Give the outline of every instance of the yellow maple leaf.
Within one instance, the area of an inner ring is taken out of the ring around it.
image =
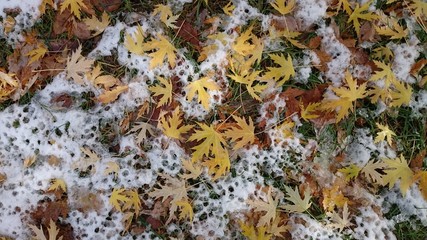
[[[125,38],[124,45],[128,51],[135,54],[142,55],[144,52],[144,41],[145,35],[141,26],[139,24],[136,28],[136,31],[132,34],[125,33]]]
[[[131,200],[129,198],[125,193],[126,189],[118,189],[114,188],[112,193],[109,199],[110,204],[112,204],[114,208],[118,211],[122,211],[120,201],[122,204]]]
[[[412,11],[411,13],[418,18],[422,18],[423,16],[427,16],[427,2],[426,2],[422,0],[412,0],[412,2],[409,6],[409,7]]]
[[[248,144],[252,144],[255,140],[255,136],[254,132],[255,128],[252,119],[249,117],[248,123],[246,123],[245,119],[233,115],[233,117],[237,124],[237,127],[233,126],[231,128],[224,132],[224,136],[231,139],[235,144],[233,148],[233,150],[235,150],[239,149]]]
[[[366,82],[359,86],[357,86],[357,81],[354,80],[350,73],[347,70],[345,74],[345,79],[348,85],[348,88],[345,87],[333,88],[332,89],[339,98],[340,99],[332,99],[334,100],[328,99],[324,100],[322,104],[322,108],[326,109],[333,110],[339,107],[338,114],[336,120],[338,122],[348,115],[350,111],[354,112],[353,102],[359,99],[363,98],[367,95],[366,88]]]
[[[71,56],[71,57],[67,58],[66,73],[66,77],[68,78],[72,78],[75,82],[79,84],[83,84],[84,83],[83,78],[82,76],[86,73],[90,71],[94,62],[94,60],[88,59],[82,56],[81,54],[82,50],[82,46],[80,45],[76,50]]]
[[[300,107],[301,111],[300,110],[301,116],[305,121],[309,121],[310,119],[314,119],[319,117],[320,115],[313,113],[316,111],[321,108],[320,107],[321,103],[319,102],[315,103],[309,103],[309,104],[305,109],[302,103],[300,103]]]
[[[172,98],[172,85],[170,80],[167,80],[162,77],[157,77],[160,83],[154,86],[149,87],[149,90],[155,94],[152,95],[157,96],[163,95],[160,99],[158,103],[157,102],[157,107],[160,107],[171,102]]]
[[[157,37],[159,39],[152,39],[143,46],[143,50],[146,51],[154,51],[148,55],[152,58],[150,62],[150,69],[152,69],[158,66],[162,65],[165,58],[168,60],[169,65],[173,68],[175,67],[176,63],[176,57],[175,52],[177,51],[175,47],[167,40],[165,36],[158,34]]]
[[[178,28],[175,24],[176,20],[178,19],[179,15],[173,15],[172,11],[170,6],[161,4],[159,4],[155,6],[155,8],[152,13],[152,16],[154,16],[158,14],[160,14],[160,19],[167,27],[174,28]]]
[[[294,137],[294,133],[293,129],[295,126],[295,122],[289,119],[288,119],[281,124],[276,127],[276,129],[279,129],[282,133],[284,138],[292,138]]]
[[[110,18],[108,14],[104,11],[101,17],[101,22],[96,16],[92,16],[92,18],[86,18],[82,21],[88,26],[89,31],[90,30],[95,32],[92,35],[92,37],[96,36],[103,32],[108,26],[110,22]]]
[[[216,156],[211,157],[207,160],[202,163],[202,165],[208,168],[208,173],[212,175],[212,180],[215,180],[229,172],[231,164],[230,163],[230,158],[227,150],[225,149],[219,149],[214,153],[216,154],[212,153]]]
[[[408,29],[404,29],[398,22],[396,19],[390,18],[388,18],[388,19],[384,16],[383,15],[381,19],[386,19],[387,21],[385,25],[381,27],[375,26],[375,29],[378,34],[391,37],[389,38],[391,39],[399,39],[404,38],[408,35],[409,31]]]
[[[188,218],[192,223],[194,215],[193,209],[190,203],[186,200],[179,200],[181,201],[177,201],[176,204],[180,209],[179,219],[183,220]]]
[[[127,190],[123,193],[127,196],[128,200],[124,202],[123,206],[122,211],[130,211],[133,209],[134,213],[135,211],[136,216],[138,216],[142,206],[141,201],[138,194],[137,190]]]
[[[376,123],[377,126],[381,131],[377,133],[377,135],[374,141],[374,143],[379,143],[377,142],[384,141],[386,138],[387,140],[387,142],[391,147],[392,143],[392,136],[396,136],[396,135],[392,130],[391,131],[387,125],[383,125],[378,123]]]
[[[28,225],[31,229],[36,235],[33,239],[40,240],[62,240],[63,238],[63,236],[58,236],[60,228],[57,228],[55,222],[51,219],[50,218],[49,227],[47,227],[48,237],[45,236],[42,225],[40,228],[38,228],[34,225]]]
[[[368,20],[366,21],[371,21],[379,18],[375,13],[371,12],[368,11],[369,8],[373,1],[373,0],[367,2],[361,6],[357,3],[355,8],[348,20],[348,23],[353,22],[353,26],[356,32],[358,38],[360,38],[360,29],[361,23],[360,25],[359,19]]]
[[[81,8],[87,8],[87,6],[85,5],[83,0],[64,0],[61,5],[60,10],[61,14],[65,9],[69,8],[72,14],[75,16],[80,20],[81,16]]]
[[[292,12],[295,7],[296,1],[294,0],[275,0],[269,4],[281,14],[284,15],[289,13]]]
[[[342,8],[349,16],[351,15],[353,11],[352,10],[349,2],[347,1],[349,0],[339,0],[337,4],[336,10],[337,14]]]
[[[374,49],[373,50],[371,56],[375,58],[376,59],[380,59],[384,61],[385,63],[390,61],[394,56],[393,52],[390,49],[390,48],[383,46],[381,46]]]
[[[42,43],[37,45],[37,48],[34,49],[30,51],[25,55],[30,57],[30,59],[28,65],[29,65],[34,62],[38,61],[42,58],[43,58],[46,53],[47,53],[47,49],[45,45]]]
[[[64,192],[67,192],[66,184],[64,180],[63,179],[55,178],[56,179],[52,179],[51,182],[52,183],[50,187],[49,186],[48,191],[52,191],[61,190]]]
[[[120,94],[128,90],[128,86],[118,86],[114,88],[114,89],[106,91],[100,95],[97,98],[99,102],[106,104],[110,103],[116,100]]]
[[[354,164],[352,164],[347,167],[339,169],[338,171],[344,174],[346,182],[350,181],[353,178],[357,177],[359,173],[361,170],[361,168]]]
[[[382,179],[384,185],[389,185],[390,190],[400,178],[400,190],[403,196],[405,196],[407,191],[414,181],[415,180],[413,171],[409,167],[407,162],[405,158],[401,154],[400,158],[390,159],[384,159],[383,162],[387,165],[387,169],[384,170],[385,175],[383,175]]]
[[[232,49],[241,55],[246,56],[250,54],[251,54],[255,47],[255,45],[254,45],[249,42],[252,38],[253,36],[252,32],[253,26],[250,26],[246,31],[239,36],[237,37],[232,45]]]
[[[198,123],[198,124],[202,130],[197,130],[189,137],[188,141],[202,141],[191,149],[195,150],[192,155],[192,161],[195,162],[199,160],[203,159],[203,155],[208,157],[211,152],[212,155],[219,156],[225,152],[224,147],[227,146],[226,142],[223,135],[219,132],[217,130],[213,124],[209,126],[203,123]]]
[[[380,98],[383,102],[388,103],[391,98],[390,89],[379,86],[373,86],[373,88],[372,89],[368,91],[368,94],[372,103],[377,103],[377,102]]]
[[[235,8],[235,7],[232,2],[231,0],[228,4],[227,4],[222,8],[223,12],[229,16],[232,16],[233,15],[233,11]]]
[[[410,102],[412,94],[412,88],[409,84],[405,84],[397,80],[393,82],[394,90],[390,94],[392,100],[390,104],[390,106],[395,107],[399,107],[403,105],[408,105]]]
[[[302,199],[299,193],[298,188],[299,187],[295,187],[295,190],[287,186],[285,186],[286,194],[287,192],[287,197],[284,198],[292,203],[293,204],[285,204],[280,206],[280,208],[282,208],[290,212],[297,212],[301,213],[306,211],[311,205],[311,201],[310,203],[311,196],[310,191],[307,187],[304,193],[304,199]]]
[[[187,91],[187,95],[186,97],[188,101],[191,101],[197,93],[197,98],[199,103],[201,103],[203,107],[207,110],[209,110],[210,96],[207,90],[218,90],[220,89],[218,85],[212,80],[208,77],[203,77],[198,80],[192,82],[185,87]]]
[[[278,36],[283,36],[289,42],[294,46],[299,48],[302,49],[306,48],[306,46],[302,44],[297,40],[294,38],[296,38],[302,34],[299,32],[294,31],[290,31],[287,29],[284,30],[280,31],[277,32]],[[272,34],[274,33],[269,33]]]
[[[169,137],[172,138],[180,140],[182,139],[181,135],[187,132],[193,128],[193,125],[182,125],[182,114],[179,109],[177,106],[170,117],[166,119],[164,115],[160,117],[159,123],[161,127],[164,134]]]
[[[292,59],[290,55],[286,58],[283,54],[269,54],[270,58],[272,59],[274,63],[280,66],[281,67],[267,67],[267,71],[263,77],[262,75],[262,79],[266,80],[271,79],[275,80],[277,82],[278,86],[281,86],[293,76],[295,75],[295,71],[292,63]]]
[[[272,236],[272,234],[267,234],[267,226],[263,226],[255,228],[254,226],[250,225],[248,225],[242,221],[239,221],[239,224],[242,231],[242,234],[249,240],[270,240]]]
[[[374,60],[375,65],[381,69],[383,69],[379,71],[375,71],[374,75],[373,73],[370,79],[372,81],[376,81],[384,79],[385,80],[385,84],[384,88],[388,88],[391,84],[396,78],[395,75],[392,70],[390,64],[386,64],[383,62],[378,61]]]
[[[262,101],[261,97],[258,95],[263,92],[267,87],[267,86],[259,82],[263,80],[258,81],[260,71],[247,71],[246,69],[242,69],[242,71],[238,72],[234,69],[234,64],[232,64],[231,67],[232,74],[226,75],[229,77],[233,80],[241,84],[245,85],[248,92],[253,98],[259,101]]]
[[[271,186],[268,190],[267,195],[267,201],[259,200],[261,199],[253,200],[249,200],[247,201],[249,205],[254,208],[255,213],[256,212],[265,212],[265,213],[259,220],[257,227],[265,226],[269,226],[275,220],[276,216],[276,211],[279,201],[278,199],[273,199],[272,195],[271,194]]]

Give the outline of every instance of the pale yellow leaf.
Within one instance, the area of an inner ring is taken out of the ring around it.
[[[201,175],[203,171],[200,165],[193,164],[191,160],[182,160],[182,168],[188,172],[190,173],[185,173],[179,176],[185,179],[196,179]]]
[[[116,100],[120,94],[128,90],[128,86],[118,86],[113,89],[105,92],[98,96],[98,101],[102,103],[107,104],[112,102]]]
[[[384,185],[389,185],[390,190],[400,178],[400,190],[403,196],[405,196],[407,191],[414,181],[414,175],[413,171],[409,168],[408,164],[405,158],[401,154],[400,158],[390,159],[384,159],[383,162],[387,165],[387,169],[384,170],[385,175],[383,175],[382,179]]]
[[[381,131],[377,133],[377,135],[374,141],[374,143],[379,143],[377,142],[383,141],[386,139],[388,144],[391,146],[392,144],[392,137],[397,135],[391,130],[389,128],[387,125],[383,125],[378,123],[376,123],[377,126]]]
[[[399,107],[403,105],[409,105],[410,101],[411,101],[412,91],[412,87],[408,84],[403,83],[397,80],[393,82],[394,88],[394,89],[390,94],[392,101],[391,100],[390,106],[395,107]]]
[[[55,178],[57,179],[52,179],[51,182],[52,183],[50,187],[49,186],[48,191],[53,191],[62,190],[63,192],[67,192],[66,184],[64,180],[63,179]]]
[[[115,178],[119,177],[118,176],[118,174],[120,170],[120,166],[115,162],[109,161],[110,162],[106,162],[106,167],[104,171],[104,175],[111,175],[109,174],[114,173]]]
[[[349,215],[348,209],[347,202],[346,202],[343,208],[342,213],[342,217],[336,212],[327,212],[326,214],[330,219],[332,222],[331,224],[327,224],[330,226],[339,230],[340,233],[344,228],[352,226],[353,224],[349,218],[350,214]]]
[[[27,168],[33,165],[37,159],[36,155],[31,155],[24,159],[24,163],[23,164],[25,168]]]
[[[105,12],[104,11],[101,17],[101,22],[96,16],[92,16],[92,18],[85,18],[83,21],[88,27],[89,30],[94,31],[94,32],[91,37],[96,36],[103,32],[108,26],[110,22],[110,18],[108,14]]]
[[[380,161],[379,162],[375,162],[372,160],[371,160],[362,168],[361,172],[369,179],[374,183],[377,183],[384,186],[382,176],[383,176],[379,171],[383,172],[383,171],[387,166],[384,162]]]
[[[304,199],[302,199],[299,193],[298,188],[299,187],[295,187],[295,190],[285,185],[285,189],[287,193],[287,197],[284,198],[292,203],[293,204],[285,204],[280,206],[280,208],[282,208],[290,212],[297,212],[301,213],[306,211],[311,205],[310,199],[311,199],[310,191],[307,187],[304,193]]]
[[[174,28],[179,28],[175,25],[177,18],[178,20],[179,15],[173,15],[173,13],[170,6],[168,5],[159,4],[157,5],[156,5],[152,13],[152,16],[154,16],[158,14],[160,14],[160,19],[167,27]]]
[[[72,78],[75,82],[79,84],[83,84],[83,75],[91,70],[94,62],[94,60],[88,59],[82,56],[81,54],[82,48],[81,44],[76,50],[71,56],[71,57],[67,58],[66,73],[66,77],[68,78]]]
[[[142,55],[144,52],[144,41],[145,35],[141,26],[139,24],[136,28],[136,29],[135,33],[131,34],[126,33],[125,36],[124,45],[128,51],[135,54]]]

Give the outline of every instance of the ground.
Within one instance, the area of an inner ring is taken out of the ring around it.
[[[0,208],[0,239],[347,239],[423,239],[427,237],[426,111],[427,107],[426,27],[427,3],[422,0],[279,0],[261,1],[243,0],[221,1],[197,0],[146,1],[128,0],[64,0],[10,1],[0,1]]]

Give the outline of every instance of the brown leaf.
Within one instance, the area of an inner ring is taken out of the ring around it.
[[[84,188],[79,187],[81,188],[74,187],[72,193],[73,191],[73,195],[70,196],[70,201],[73,209],[77,209],[81,212],[86,213],[92,211],[96,211],[94,212],[100,213],[104,206],[103,202],[99,197],[99,193],[91,191],[91,190]]]
[[[327,63],[331,61],[331,59],[332,59],[330,55],[323,50],[319,50],[315,49],[313,51],[315,52],[320,61],[320,65],[314,65],[317,69],[323,72],[326,72],[328,69]]]
[[[274,27],[279,31],[286,30],[293,32],[298,32],[301,30],[299,25],[295,18],[291,16],[287,16],[280,18],[276,18],[272,19],[270,25]]]
[[[44,202],[43,200],[38,202],[37,208],[33,210],[30,214],[31,218],[35,221],[36,225],[43,224],[41,225],[48,226],[50,221],[51,220],[56,221],[60,218],[59,217],[63,218],[67,218],[70,209],[69,208],[67,201],[62,199],[57,201],[51,201],[50,199]]]
[[[68,109],[71,107],[72,107],[74,100],[73,102],[73,97],[67,93],[60,93],[60,94],[55,96],[51,98],[50,103],[51,103],[53,108],[57,110],[61,110]]]
[[[7,175],[5,173],[1,173],[0,171],[0,185],[1,187],[2,183],[6,181],[7,179]]]
[[[365,21],[360,28],[360,37],[361,41],[365,41],[374,42],[376,41],[375,36],[376,32],[374,27],[372,23],[368,21]]]
[[[198,31],[187,21],[185,20],[180,19],[176,22],[176,26],[178,26],[178,28],[174,31],[176,31],[178,36],[182,38],[185,41],[192,45],[197,51],[201,52],[201,48]]]
[[[308,46],[308,48],[313,49],[317,49],[321,44],[321,42],[322,38],[320,36],[316,36],[316,37],[310,39]]]
[[[416,63],[412,65],[410,72],[410,74],[416,77],[420,70],[424,68],[427,63],[427,59],[420,59],[420,60],[416,62]]]
[[[423,165],[423,161],[426,155],[426,149],[424,149],[418,153],[411,161],[410,164],[410,168],[414,171],[419,170],[421,169]]]
[[[88,27],[84,22],[77,21],[73,21],[73,27],[72,31],[73,35],[80,39],[89,39],[92,37],[91,32]]]
[[[121,4],[122,4],[122,0],[91,0],[91,2],[95,7],[98,11],[102,12],[106,11],[107,12],[112,12],[120,8]]]
[[[56,14],[52,30],[53,30],[54,35],[58,35],[64,33],[64,32],[68,32],[70,35],[71,23],[72,15],[70,11],[67,9],[65,9],[65,10],[61,12]]]

